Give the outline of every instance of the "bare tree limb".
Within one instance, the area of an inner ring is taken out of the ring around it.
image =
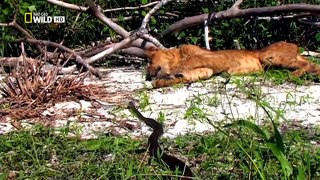
[[[204,22],[204,38],[206,49],[210,50],[209,39],[209,32],[208,23],[206,19]]]
[[[48,2],[55,5],[69,9],[85,12],[90,7],[86,7],[73,4],[61,1],[62,0],[47,0],[47,2]],[[150,3],[136,7],[126,7],[118,8],[103,10],[103,12],[111,12],[123,10],[132,10],[144,8],[152,6],[158,3],[159,2],[152,2]]]
[[[128,32],[120,26],[112,21],[112,20],[106,17],[101,11],[94,3],[93,0],[86,0],[86,1],[90,8],[93,15],[97,18],[102,22],[112,29],[124,38],[128,37],[131,34]],[[147,20],[149,21],[151,17],[148,17],[155,12],[162,6],[168,2],[170,0],[161,0],[156,6],[150,10],[144,19],[142,24],[141,28],[145,28],[146,24],[145,25],[145,20]],[[141,36],[145,39],[146,39],[154,44],[158,47],[163,48],[164,46],[155,38],[150,35],[143,34],[145,35]],[[131,44],[134,46],[139,47],[147,46],[146,47],[152,46],[151,44],[141,39],[137,39],[137,40]]]
[[[20,56],[18,57],[1,57],[0,59],[0,63],[2,67],[15,68],[15,67],[24,65],[25,62],[27,62],[32,65],[38,65],[39,63],[40,62],[36,59],[31,58],[27,57]],[[58,74],[70,74],[76,70],[76,65],[71,66],[67,67],[59,67],[46,63],[46,64],[41,67],[43,67],[41,70],[42,72],[47,73],[53,69],[56,68],[60,69],[59,70]]]
[[[130,35],[129,32],[128,32],[119,25],[115,23],[110,19],[106,17],[102,12],[101,14],[101,9],[97,6],[95,4],[93,1],[94,0],[86,0],[86,2],[89,6],[91,10],[90,11],[92,14],[93,15],[97,18],[102,22],[112,29],[116,32],[123,37],[126,37]]]
[[[122,21],[126,21],[131,20],[135,17],[133,16],[127,16],[129,17],[125,17],[121,18],[121,20]],[[110,19],[114,22],[119,22],[120,20],[120,19],[116,18],[112,18]]]
[[[82,51],[78,52],[77,53],[83,57],[90,57],[97,54],[110,48],[115,44],[113,43],[111,43],[99,48],[95,47],[94,48],[86,49]],[[142,49],[138,47],[130,47],[128,48],[120,49],[117,51],[113,51],[115,52],[119,52],[130,55],[135,55],[141,57],[145,57],[144,52],[143,54],[143,49]]]
[[[232,9],[240,9],[240,6],[243,2],[243,0],[237,0],[233,5],[231,8]]]
[[[163,6],[169,2],[173,0],[161,0],[158,4],[151,9],[145,16],[142,22],[141,27],[142,28],[146,28],[146,26],[151,17],[151,15],[155,13],[157,11]]]
[[[18,65],[22,65],[23,61],[23,57],[21,56],[17,57],[0,57],[0,62],[1,66],[5,67],[9,67],[12,68],[17,66]],[[30,58],[25,57],[28,62],[36,64],[37,62],[37,60]]]
[[[301,13],[305,12],[314,13],[320,13],[320,5],[299,4],[286,4],[288,5],[284,5],[272,7],[266,7],[254,8],[242,9],[238,11],[232,9],[225,11],[216,13],[214,17],[210,20],[221,18],[227,19],[225,18],[244,17],[249,16],[274,15],[280,13]]]
[[[58,0],[48,0],[46,1],[52,4],[57,5],[61,7],[63,7],[69,9],[80,11],[84,11],[83,12],[87,11],[88,7],[85,7],[81,6],[68,3]]]
[[[146,26],[150,19],[153,14],[158,11],[161,7],[165,5],[169,2],[173,0],[161,0],[158,4],[151,9],[146,15],[143,20],[140,28],[144,29],[148,28]],[[149,34],[145,34],[141,37],[144,37],[142,38],[151,42],[156,45],[156,46],[160,48],[164,48],[164,47],[157,39],[153,37]]]
[[[173,0],[161,0],[157,5],[152,8],[145,16],[143,20],[140,28],[142,29],[146,29],[147,24],[149,21],[152,15],[156,12],[163,6],[167,4],[169,2]],[[145,35],[141,36],[145,39],[151,42],[156,45],[156,46],[160,48],[164,48],[164,46],[155,38],[154,38],[150,35],[145,34]]]
[[[26,37],[30,40],[30,38],[31,39],[35,40],[33,42],[34,42],[38,41],[27,31],[20,26],[16,21],[18,11],[16,9],[12,22],[8,23],[0,23],[0,26],[11,27],[13,27],[20,31]],[[69,8],[82,11],[87,8],[82,7],[78,6],[76,6],[80,8],[79,9],[74,6],[71,4],[60,1],[54,0],[48,0],[48,2],[59,5]],[[46,58],[48,58],[50,59],[55,57],[55,53],[42,51],[43,50],[39,43],[33,43],[34,44],[36,45],[37,49],[41,52],[46,54]],[[87,67],[86,63],[84,61],[82,62],[79,58],[77,59],[76,56],[73,56],[73,58],[76,58],[79,63],[83,64],[86,68]],[[152,42],[154,38],[150,36],[146,36],[146,39],[148,39]],[[67,57],[71,55],[69,54],[64,54],[61,58]],[[91,67],[89,65],[87,69],[93,72]],[[86,55],[81,52],[79,52],[79,56]],[[72,50],[70,49],[66,50],[65,48],[66,52],[72,52]],[[25,39],[19,39],[21,40],[16,40],[19,42],[23,41]],[[141,51],[137,53],[139,54],[137,55],[141,55]],[[7,62],[3,65],[7,65],[8,64]],[[105,49],[109,48],[110,47],[106,47]],[[126,51],[129,52],[134,52],[132,51]],[[96,51],[98,54],[99,52],[98,50],[98,52]],[[129,32],[128,35],[130,35]],[[32,43],[32,42],[31,41],[29,42]],[[122,52],[127,52],[125,51],[124,51]]]
[[[22,56],[18,56],[20,57],[0,57],[0,62],[1,66],[5,67],[12,68],[23,65],[24,61]],[[71,65],[73,66],[65,67],[60,67],[59,69],[59,73],[57,74],[69,74],[75,71],[76,71],[76,65]],[[42,70],[46,73],[50,70],[54,68],[57,68],[57,66],[52,65],[47,63],[47,64],[44,65]],[[39,63],[39,61],[35,59],[27,57],[25,57],[25,60],[30,63],[34,65]]]
[[[320,14],[320,5],[300,4],[289,4],[272,7],[263,7],[243,9],[238,9],[242,1],[237,1],[232,7],[224,11],[218,12],[211,15],[207,14],[203,14],[195,16],[185,18],[168,27],[168,28],[161,33],[162,37],[182,30],[193,26],[202,24],[205,20],[209,18],[209,22],[217,19],[227,19],[239,17],[262,16],[273,16],[278,14],[287,13],[303,13]]]
[[[93,0],[86,0],[86,2],[91,10],[88,12],[90,12],[97,18],[102,22],[112,29],[118,34],[125,38],[127,37],[131,34],[117,24],[113,22],[110,18],[108,18],[102,13],[100,8],[94,4]],[[75,5],[57,0],[47,0],[47,2],[57,5],[67,8],[80,11],[87,11],[90,9],[82,7],[80,8],[75,8],[76,5]],[[136,42],[133,42],[133,46],[140,47],[144,47],[142,46],[148,47],[153,46],[152,44],[141,39],[137,39]],[[153,43],[157,46],[163,49],[163,45],[155,38],[149,35],[144,35],[143,38]],[[162,1],[158,3],[158,4],[162,3]],[[164,0],[167,1],[169,0]]]
[[[320,52],[308,51],[303,51],[301,54],[301,55],[306,56],[319,57],[320,57]]]
[[[265,20],[269,21],[274,20],[291,19],[297,19],[307,17],[313,15],[310,13],[298,13],[300,14],[284,15],[276,16],[272,17],[268,16],[262,17],[257,17],[258,20]]]
[[[96,69],[91,66],[84,60],[78,54],[72,50],[60,44],[48,41],[42,40],[37,40],[26,38],[28,39],[25,39],[26,42],[34,44],[38,44],[47,46],[51,46],[57,48],[58,48],[71,54],[75,56],[76,57],[75,61],[82,65],[89,71],[94,75],[99,78],[101,79],[102,78],[100,73],[98,69]]]
[[[134,10],[148,7],[152,6],[158,3],[156,0],[155,2],[153,2],[143,5],[136,7],[126,7],[118,8],[103,10],[103,12],[111,12],[123,10]]]
[[[122,40],[121,42],[113,44],[111,47],[106,50],[99,53],[87,59],[88,64],[89,63],[92,63],[104,57],[121,49],[128,47],[134,41],[140,37],[144,34],[146,33],[146,29],[140,29],[132,35]]]
[[[113,22],[110,18],[108,18],[102,13],[100,8],[97,6],[95,4],[92,0],[86,0],[86,2],[89,6],[90,7],[85,7],[79,6],[72,4],[60,1],[61,0],[47,0],[47,2],[66,8],[84,12],[90,12],[93,14],[92,15],[105,24],[113,30],[118,34],[124,38],[130,36],[130,33],[117,24]],[[153,44],[145,41],[141,39],[139,39],[132,45],[139,47],[145,46],[146,47],[154,46]]]
[[[317,22],[311,21],[305,18],[301,18],[297,20],[300,22],[308,25],[312,25],[315,26],[320,27],[320,22]]]
[[[126,54],[139,56],[140,57],[146,57],[145,52],[144,54],[144,49],[142,49],[138,47],[132,47],[128,48],[119,50],[119,52]]]
[[[152,39],[150,35],[144,36],[147,32],[146,27],[147,22],[150,20],[152,14],[155,12],[162,6],[171,0],[163,0],[160,2],[153,8],[147,13],[150,15],[146,15],[139,30],[134,33],[133,34],[133,35],[128,36],[120,42],[115,44],[110,48],[95,55],[86,60],[88,61],[86,62],[90,63],[94,62],[106,56],[107,55],[117,51],[121,49],[125,48],[134,43],[138,41],[135,41],[141,37],[147,38],[148,40],[156,42],[157,44],[162,46],[160,42],[154,38],[153,37]],[[105,20],[107,24],[108,23],[114,27],[120,27],[123,34],[123,35],[127,34],[125,30],[120,26],[113,22],[108,18],[102,14],[98,8],[93,2],[92,0],[86,0],[86,1],[90,7],[93,12],[94,16],[101,20]]]

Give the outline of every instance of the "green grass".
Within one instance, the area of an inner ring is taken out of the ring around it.
[[[52,129],[37,126],[32,131],[13,132],[0,137],[0,179],[5,178],[10,171],[16,172],[19,179],[46,179],[51,178],[60,179],[159,179],[161,174],[174,174],[155,162],[148,164],[144,153],[137,152],[146,146],[146,140],[142,141],[135,140],[125,137],[115,137],[104,135],[95,140],[87,140],[69,139],[62,133],[58,134]],[[255,168],[253,164],[257,165],[263,173],[266,179],[283,179],[284,175],[279,162],[268,146],[263,138],[247,128],[237,127],[225,129],[208,134],[201,135],[193,134],[178,137],[174,140],[162,139],[164,149],[169,152],[187,158],[192,166],[197,178],[202,179],[260,179],[261,177]],[[311,141],[320,141],[320,129],[303,129],[297,130],[283,130],[284,147],[286,158],[294,170],[288,179],[320,179],[320,150],[319,146],[312,145]],[[268,129],[269,125],[264,125],[262,129]]]
[[[16,171],[21,179],[45,179],[49,178],[62,179],[82,179],[86,178],[95,179],[104,179],[107,177],[113,177],[116,179],[124,179],[133,176],[132,172],[136,172],[139,168],[137,160],[141,158],[141,154],[133,153],[136,149],[140,148],[141,142],[124,137],[120,137],[102,136],[96,140],[81,141],[76,139],[74,140],[67,139],[63,134],[57,135],[53,129],[49,129],[37,126],[33,131],[23,131],[18,133],[14,132],[4,136],[0,136],[1,143],[0,148],[0,172],[4,173],[2,177],[11,171]],[[139,170],[142,173],[144,169]]]
[[[306,74],[301,77],[295,77],[291,75],[291,71],[290,71],[286,69],[276,69],[272,68],[266,71],[265,71],[264,75],[266,78],[267,79],[272,81],[273,83],[278,84],[282,84],[286,82],[288,82],[299,85],[304,85],[312,81],[316,81],[319,82],[320,80],[320,78],[314,75]],[[315,57],[310,57],[309,60],[315,63],[320,64],[320,59]]]
[[[144,90],[137,93],[138,98],[139,96],[140,102],[140,108],[144,111],[150,110],[147,108],[151,108],[149,107],[150,103],[150,98],[149,94],[147,90]]]

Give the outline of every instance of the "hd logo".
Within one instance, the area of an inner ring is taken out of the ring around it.
[[[40,13],[36,12],[32,13],[33,12],[29,12],[24,14],[24,22],[27,23],[39,23],[43,24],[52,23],[65,23],[65,16],[48,16],[48,14],[46,13]]]

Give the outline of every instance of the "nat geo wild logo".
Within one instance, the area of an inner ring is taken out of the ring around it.
[[[42,24],[57,23],[65,23],[65,16],[49,16],[48,13],[44,12],[29,12],[24,14],[24,22],[27,23],[38,23]]]

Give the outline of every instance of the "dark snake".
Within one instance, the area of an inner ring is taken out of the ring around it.
[[[193,174],[190,168],[183,162],[177,158],[169,155],[163,152],[162,148],[160,147],[159,140],[163,134],[164,133],[162,125],[155,120],[151,118],[144,117],[137,109],[133,103],[134,102],[129,102],[128,106],[131,111],[136,115],[138,119],[144,122],[145,124],[153,129],[153,133],[149,136],[148,141],[149,146],[148,150],[149,152],[150,158],[155,158],[157,162],[161,164],[163,162],[168,166],[171,171],[175,171],[177,169],[182,172],[183,172],[181,179],[184,180],[188,180],[192,179],[193,175]]]

